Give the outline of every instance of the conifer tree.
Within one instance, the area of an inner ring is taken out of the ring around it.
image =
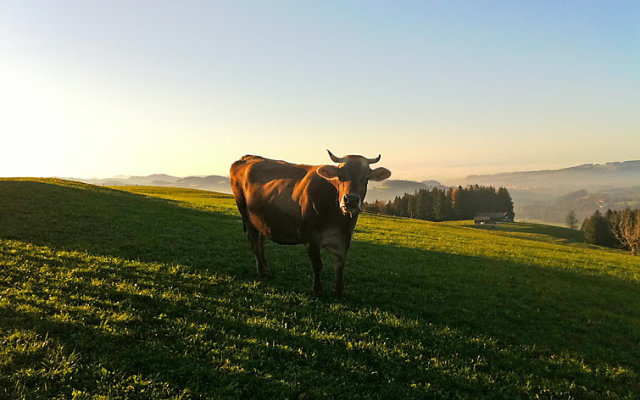
[[[511,197],[507,189],[501,186],[498,190],[496,195],[497,211],[507,213],[507,216],[512,220],[515,216],[514,209],[514,205]]]
[[[602,216],[599,210],[596,210],[590,217],[586,218],[582,225],[580,230],[584,233],[585,242],[602,246],[615,247],[616,241],[612,231],[611,225],[608,219]]]

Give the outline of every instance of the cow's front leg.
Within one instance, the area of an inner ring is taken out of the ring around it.
[[[336,266],[335,273],[336,277],[335,286],[335,295],[339,298],[344,299],[346,296],[344,278],[344,272],[346,260],[346,256],[349,244],[345,239],[340,241],[333,241],[325,243],[324,248],[336,259]]]
[[[344,273],[346,258],[346,253],[341,255],[336,255],[336,270],[335,293],[336,297],[343,299],[346,297],[344,279]]]
[[[320,246],[316,243],[310,242],[305,244],[306,249],[309,257],[312,270],[312,291],[314,296],[318,297],[322,295],[321,275],[322,267],[323,267],[321,258],[320,253]]]

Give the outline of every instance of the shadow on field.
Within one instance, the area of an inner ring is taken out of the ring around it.
[[[517,238],[518,236],[529,239],[532,239],[538,236],[548,242],[548,238],[555,238],[558,242],[579,243],[584,243],[584,235],[581,231],[557,226],[536,224],[523,222],[511,223],[506,223],[500,222],[493,225],[488,225],[470,224],[466,226],[473,228],[492,231],[507,232],[513,233]]]
[[[168,263],[179,263],[201,268],[232,268],[242,256],[250,257],[238,242],[244,240],[241,221],[236,217],[187,208],[176,201],[154,198],[107,188],[78,184],[71,187],[30,181],[0,181],[0,194],[9,194],[0,196],[0,236],[5,239],[12,239],[63,249],[86,251],[90,253],[144,261]]]
[[[328,295],[318,301],[309,296],[310,268],[302,247],[267,245],[267,257],[276,276],[268,282],[253,281],[254,263],[237,217],[185,208],[178,203],[101,188],[92,190],[31,182],[0,182],[0,237],[38,245],[17,244],[0,250],[0,256],[10,254],[16,265],[1,271],[5,302],[0,302],[0,328],[6,348],[15,353],[0,368],[0,384],[10,395],[31,392],[35,399],[78,391],[97,394],[110,393],[116,397],[155,398],[172,396],[238,398],[374,398],[457,397],[514,398],[539,394],[595,398],[605,395],[627,396],[640,391],[638,380],[640,300],[636,284],[623,280],[537,266],[355,241],[347,261],[347,287],[349,299],[341,304]],[[20,333],[48,343],[30,353],[21,353]],[[45,365],[40,378],[20,379],[20,371]],[[325,265],[323,283],[327,292],[332,290],[333,268],[330,262]],[[55,373],[55,364],[69,365],[70,374]]]

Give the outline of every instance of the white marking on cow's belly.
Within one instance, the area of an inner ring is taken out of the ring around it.
[[[327,230],[322,233],[321,240],[322,248],[323,246],[326,250],[335,255],[340,255],[344,254],[345,248],[345,241],[343,237],[340,229],[336,228],[332,228]]]

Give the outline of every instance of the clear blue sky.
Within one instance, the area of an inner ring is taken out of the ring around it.
[[[167,173],[180,176],[228,173],[229,164],[245,153],[314,164],[329,163],[325,148],[339,154],[383,155],[381,164],[392,170],[395,178],[443,179],[479,173],[564,167],[583,163],[640,159],[640,1],[352,1],[0,1],[0,131],[1,139],[0,176],[53,176],[104,177],[122,174]]]

